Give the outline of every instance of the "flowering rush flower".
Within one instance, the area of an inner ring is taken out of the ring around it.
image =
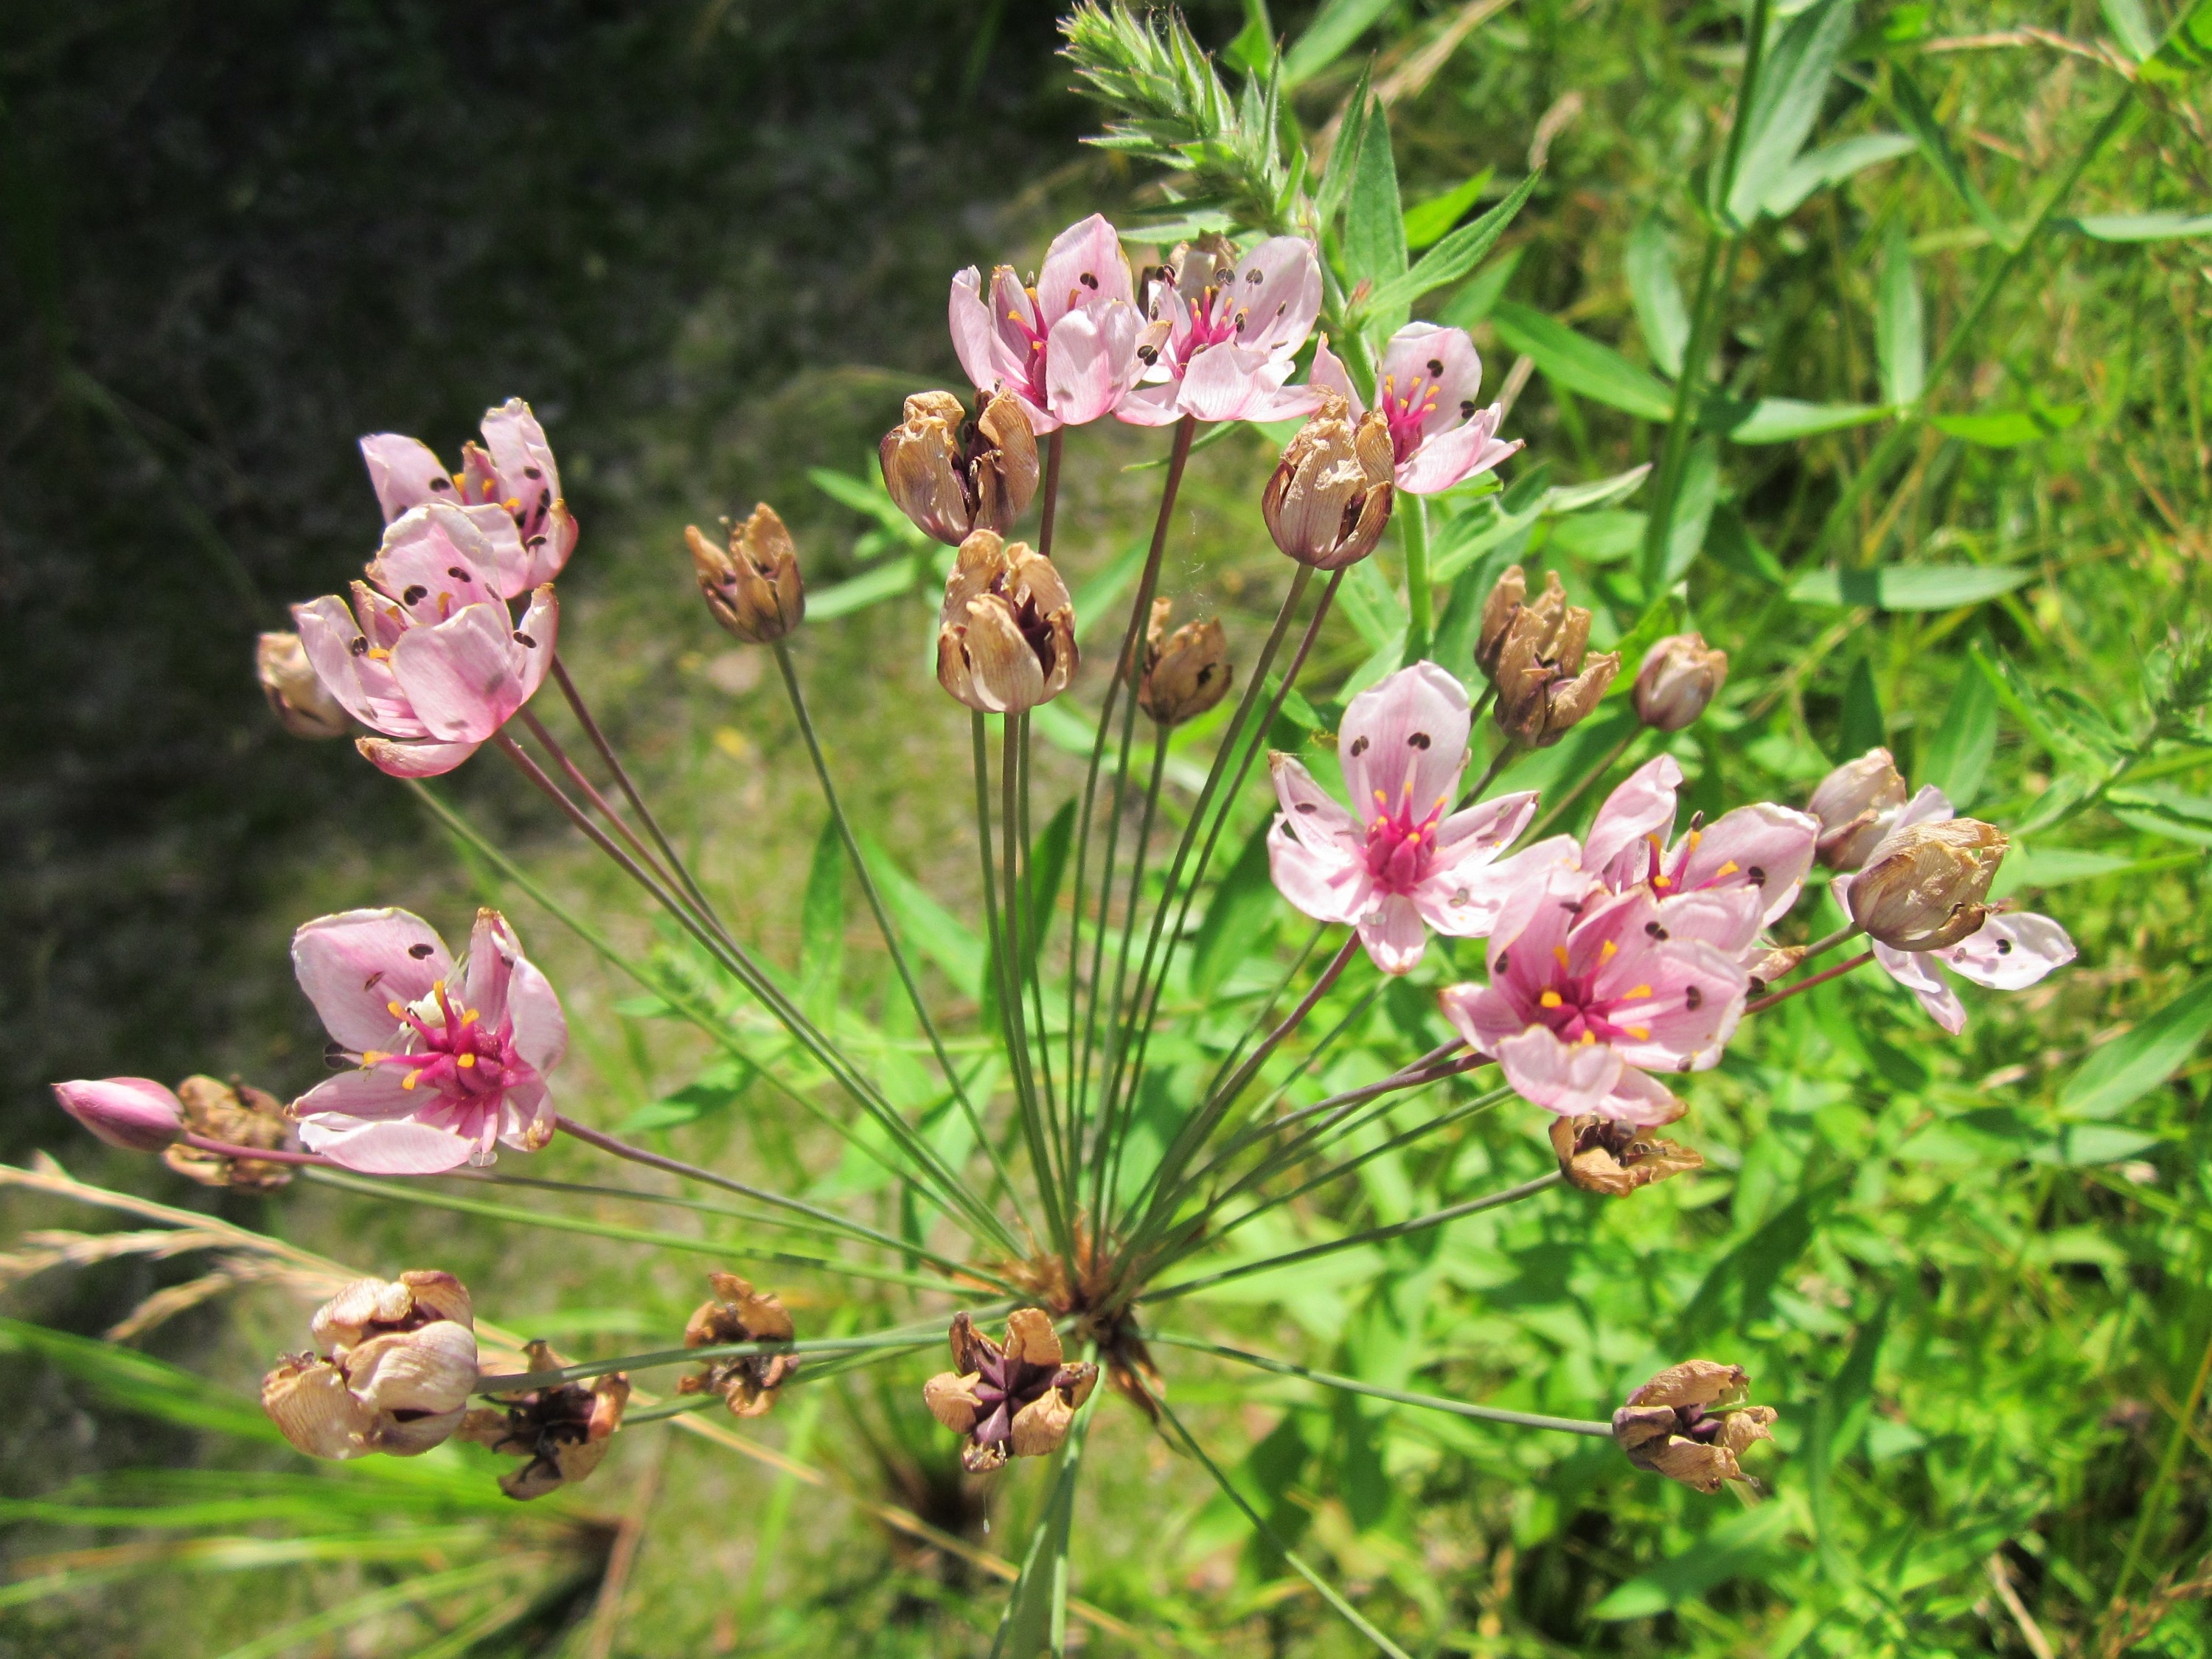
[[[500,597],[511,598],[556,579],[575,546],[579,527],[562,499],[556,461],[542,428],[526,402],[514,398],[485,413],[481,425],[484,444],[465,443],[463,470],[450,473],[433,451],[416,439],[395,434],[372,434],[359,442],[388,526],[422,505],[435,502],[458,506],[500,550],[501,572],[512,585],[501,587]]]
[[[1502,404],[1477,407],[1482,371],[1478,353],[1464,329],[1413,322],[1392,336],[1377,371],[1377,408],[1387,421],[1395,458],[1396,485],[1412,494],[1440,493],[1495,466],[1523,447],[1522,441],[1501,441],[1496,435],[1504,415]],[[1317,348],[1310,378],[1314,385],[1334,389],[1346,398],[1355,419],[1367,410],[1342,361],[1329,351],[1325,338]]]
[[[1315,245],[1301,237],[1269,238],[1243,256],[1221,238],[1208,238],[1178,251],[1177,260],[1148,277],[1145,299],[1146,325],[1136,349],[1139,382],[1114,409],[1118,419],[1141,426],[1167,425],[1186,415],[1205,421],[1285,419],[1305,416],[1318,407],[1320,392],[1313,386],[1286,387],[1295,359],[1319,313],[1323,284]]]
[[[384,772],[406,777],[440,775],[460,764],[534,696],[551,665],[557,627],[558,604],[550,584],[538,586],[519,624],[508,610],[525,556],[519,543],[487,535],[479,519],[449,503],[435,502],[411,508],[387,527],[379,554],[353,587],[353,605],[332,594],[293,608],[301,641],[324,688],[356,719],[381,736],[357,740],[362,752]]]
[[[292,1104],[304,1146],[348,1168],[377,1174],[431,1174],[493,1161],[495,1143],[536,1152],[551,1139],[555,1115],[545,1079],[563,1058],[568,1036],[558,998],[542,971],[526,959],[514,930],[495,910],[478,911],[465,963],[458,971],[441,939],[425,921],[403,909],[359,909],[316,919],[297,930],[292,949],[296,976],[333,1039],[326,1054],[348,1067]]]
[[[950,330],[962,366],[980,393],[1003,388],[1018,398],[1036,434],[1097,420],[1114,408],[1134,379],[1141,319],[1135,307],[1130,268],[1113,225],[1096,214],[1062,231],[1050,245],[1033,286],[1024,286],[1012,266],[997,266],[986,289],[979,269],[971,266],[953,276],[949,303]]]
[[[1337,804],[1294,757],[1274,752],[1269,757],[1281,814],[1268,843],[1273,880],[1288,902],[1310,918],[1352,926],[1378,969],[1393,974],[1407,973],[1422,959],[1428,928],[1457,938],[1486,933],[1515,887],[1550,862],[1574,855],[1571,837],[1554,837],[1500,862],[1498,855],[1527,826],[1537,802],[1533,791],[1515,793],[1449,813],[1467,763],[1471,714],[1464,688],[1443,669],[1425,660],[1400,671],[1352,699],[1339,733],[1339,757],[1353,811]]]
[[[1663,901],[1642,883],[1614,896],[1572,866],[1556,863],[1512,893],[1489,932],[1488,985],[1453,985],[1439,996],[1443,1014],[1468,1045],[1493,1057],[1517,1093],[1565,1118],[1591,1115],[1627,1124],[1656,1127],[1681,1115],[1686,1105],[1650,1073],[1693,1073],[1716,1065],[1743,1011],[1749,976],[1733,942],[1741,936],[1742,900],[1726,892],[1698,891]]]
[[[1695,817],[1687,833],[1670,842],[1684,774],[1672,757],[1662,755],[1642,765],[1613,792],[1595,817],[1581,849],[1580,867],[1612,893],[1644,885],[1664,907],[1694,893],[1729,896],[1737,901],[1725,907],[1735,926],[1711,941],[1734,952],[1754,954],[1759,929],[1779,919],[1795,903],[1814,858],[1820,823],[1808,814],[1769,802],[1735,808],[1708,826]]]
[[[1963,977],[1990,988],[2009,991],[2027,988],[2076,957],[2076,949],[2063,926],[2049,916],[2027,912],[1992,912],[1977,931],[1951,945],[1929,951],[1908,951],[1871,940],[1875,963],[1911,993],[1923,1009],[1948,1034],[1958,1035],[1966,1024],[1966,1012],[1958,995],[1931,964],[1939,961]],[[1876,864],[1894,838],[1917,826],[1950,822],[1956,811],[1941,788],[1927,785],[1899,812],[1882,842],[1872,848],[1866,865]],[[1849,891],[1854,875],[1838,875],[1834,883],[1837,900],[1849,912]]]

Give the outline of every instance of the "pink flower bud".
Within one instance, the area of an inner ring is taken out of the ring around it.
[[[1729,661],[1724,652],[1708,647],[1699,633],[1670,635],[1657,641],[1645,655],[1635,681],[1631,699],[1640,722],[1664,732],[1680,731],[1698,719],[1725,682]]]
[[[1821,824],[1817,854],[1821,863],[1834,870],[1850,871],[1863,864],[1888,832],[1911,793],[1887,748],[1877,747],[1831,771],[1813,793],[1806,808]]]
[[[100,1139],[124,1149],[155,1152],[175,1143],[183,1131],[183,1108],[176,1095],[164,1085],[145,1078],[120,1077],[105,1079],[70,1081],[52,1085],[60,1105]]]

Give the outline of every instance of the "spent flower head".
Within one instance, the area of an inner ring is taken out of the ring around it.
[[[686,541],[693,557],[699,591],[718,623],[732,635],[749,643],[769,643],[785,637],[798,626],[805,613],[805,592],[794,544],[780,515],[763,501],[740,524],[725,522],[727,532],[726,547],[716,547],[696,525],[685,527]]]
[[[1878,746],[1830,771],[1814,790],[1805,809],[1820,823],[1818,853],[1820,862],[1832,870],[1850,871],[1860,867],[1893,826],[1911,794],[1889,750]]]
[[[972,1474],[1000,1468],[1011,1456],[1047,1456],[1063,1444],[1075,1413],[1096,1387],[1099,1369],[1090,1362],[1068,1364],[1050,1316],[1038,1308],[1019,1309],[1010,1316],[1004,1345],[978,1332],[965,1311],[955,1315],[949,1334],[956,1370],[933,1376],[925,1386],[925,1403],[942,1425],[964,1437],[962,1464]]]
[[[441,1444],[459,1428],[479,1374],[471,1298],[459,1279],[443,1272],[409,1271],[394,1282],[371,1278],[353,1281],[317,1311],[310,1323],[316,1349],[287,1356],[263,1379],[263,1409],[293,1445],[311,1455],[344,1460],[375,1452],[414,1456]]]
[[[1354,419],[1342,398],[1325,392],[1321,407],[1288,443],[1262,492],[1261,514],[1279,549],[1293,560],[1319,569],[1338,570],[1362,560],[1375,550],[1391,515],[1394,489],[1388,434],[1381,416],[1371,413]]]
[[[732,1345],[788,1343],[795,1335],[794,1322],[775,1293],[757,1291],[748,1280],[730,1273],[710,1273],[711,1297],[695,1310],[684,1329],[684,1346],[690,1348]],[[800,1367],[798,1355],[769,1352],[714,1358],[679,1383],[679,1394],[714,1393],[720,1395],[732,1414],[750,1418],[765,1414],[775,1404],[778,1390]]]
[[[1162,597],[1153,602],[1144,641],[1137,693],[1138,706],[1159,726],[1170,728],[1201,715],[1217,705],[1230,689],[1234,677],[1221,624],[1213,618],[1184,623],[1169,635],[1166,630],[1172,608],[1170,600]]]
[[[1748,1377],[1743,1368],[1698,1358],[1672,1366],[1632,1392],[1613,1419],[1614,1438],[1633,1465],[1711,1495],[1729,1481],[1751,1482],[1738,1461],[1752,1444],[1768,1438],[1778,1414],[1770,1407],[1747,1405]]]
[[[234,1079],[228,1084],[210,1076],[197,1075],[185,1079],[177,1089],[186,1128],[198,1136],[228,1146],[259,1151],[291,1151],[299,1145],[295,1127],[283,1103],[274,1097]],[[289,1182],[292,1172],[286,1164],[216,1152],[179,1142],[166,1148],[163,1159],[171,1168],[203,1185],[264,1191]]]
[[[500,1488],[510,1498],[527,1502],[584,1480],[604,1461],[632,1389],[626,1376],[614,1371],[590,1380],[495,1396],[498,1406],[469,1409],[456,1432],[459,1438],[526,1462],[500,1477]],[[565,1363],[543,1340],[526,1345],[526,1370],[532,1372],[557,1370]]]
[[[907,397],[902,422],[886,434],[879,444],[879,463],[887,493],[920,530],[955,548],[978,528],[1009,533],[1036,494],[1041,467],[1034,435],[1020,401],[1003,390],[979,393],[973,416],[950,393],[935,390]]]
[[[938,678],[946,691],[971,709],[991,713],[1022,713],[1053,698],[1067,687],[1079,664],[1072,597],[1052,562],[1023,543],[1007,544],[994,532],[980,529],[961,543],[941,606],[938,641]]]
[[[322,684],[297,633],[272,631],[260,634],[256,647],[256,676],[272,711],[289,734],[307,739],[327,739],[343,736],[351,726],[349,713]]]
[[[1486,600],[1478,636],[1477,662],[1497,690],[1495,720],[1500,731],[1528,748],[1548,747],[1594,710],[1620,670],[1618,653],[1587,653],[1592,617],[1586,608],[1568,605],[1556,571],[1547,573],[1546,588],[1534,602],[1527,602],[1525,574],[1518,565],[1509,567]]]

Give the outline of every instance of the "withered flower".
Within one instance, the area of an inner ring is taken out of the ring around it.
[[[1861,871],[1849,878],[1848,907],[1853,919],[1877,942],[1908,952],[1934,951],[1955,944],[1978,931],[1990,915],[1984,898],[2009,842],[2003,833],[1990,824],[1966,817],[1916,824],[1886,836]]]
[[[295,1448],[313,1455],[344,1460],[374,1452],[416,1455],[445,1441],[459,1427],[479,1373],[471,1308],[466,1288],[448,1273],[409,1271],[396,1282],[367,1278],[350,1283],[314,1314],[310,1328],[319,1351],[284,1356],[263,1381],[264,1409]]]
[[[1199,716],[1216,706],[1230,688],[1234,672],[1225,656],[1225,638],[1218,619],[1185,623],[1170,635],[1165,632],[1172,602],[1163,597],[1154,599],[1142,648],[1142,663],[1136,699],[1143,711],[1160,726],[1171,727]]]
[[[1807,954],[1808,947],[1800,945],[1770,948],[1751,968],[1747,994],[1754,997],[1764,994],[1770,987],[1796,970]]]
[[[295,1150],[299,1143],[283,1103],[270,1095],[234,1079],[228,1085],[206,1075],[194,1075],[179,1085],[177,1091],[187,1130],[209,1139],[257,1150]],[[178,1143],[165,1149],[164,1160],[173,1169],[206,1186],[265,1190],[288,1183],[292,1176],[283,1163],[236,1158]]]
[[[1078,665],[1073,605],[1067,588],[1050,561],[1021,543],[1006,544],[993,531],[978,530],[961,543],[941,606],[938,647],[938,678],[947,691],[968,708],[988,713],[1021,713],[1048,701],[1067,687]]]
[[[972,417],[954,395],[939,390],[915,394],[905,400],[902,422],[885,434],[879,446],[879,459],[887,493],[924,533],[955,547],[975,529],[1010,532],[1034,496],[1039,480],[1039,457],[1030,422],[1018,398],[1004,390],[979,394]]]
[[[1643,1187],[1704,1167],[1705,1160],[1697,1151],[1654,1135],[1650,1128],[1595,1115],[1553,1118],[1548,1133],[1566,1182],[1583,1191],[1622,1198]]]
[[[325,740],[345,735],[351,725],[348,713],[323,684],[308,658],[299,634],[289,632],[264,632],[258,635],[256,652],[256,675],[270,708],[287,731],[297,738]]]
[[[694,560],[699,588],[717,623],[735,637],[750,643],[768,643],[782,638],[797,627],[805,615],[805,596],[793,542],[780,516],[766,503],[759,503],[743,523],[729,528],[726,550],[715,547],[696,526],[688,526],[684,534]]]
[[[684,1332],[685,1347],[790,1342],[796,1333],[793,1320],[776,1294],[756,1291],[747,1279],[718,1271],[709,1275],[714,1298],[702,1304],[690,1317]],[[763,1415],[774,1406],[778,1389],[799,1368],[800,1358],[786,1352],[721,1357],[708,1361],[703,1371],[684,1377],[678,1385],[679,1394],[720,1393],[733,1414],[748,1418]]]
[[[1075,1414],[1096,1386],[1098,1372],[1094,1363],[1065,1364],[1061,1343],[1046,1311],[1030,1307],[1011,1314],[1004,1346],[977,1332],[966,1312],[955,1315],[949,1337],[957,1370],[933,1376],[925,1387],[925,1401],[939,1423],[968,1439],[961,1452],[963,1468],[977,1475],[1000,1468],[1009,1457],[1048,1455],[1062,1445]]]
[[[458,1437],[528,1462],[499,1478],[501,1489],[512,1498],[527,1501],[586,1479],[604,1460],[631,1391],[627,1376],[612,1372],[591,1380],[498,1396],[499,1406],[469,1409],[458,1432]],[[565,1363],[542,1340],[526,1345],[527,1370],[533,1372],[559,1369]]]
[[[1832,869],[1848,871],[1859,868],[1881,842],[1909,797],[1908,787],[1887,748],[1876,747],[1832,770],[1814,790],[1806,808],[1822,825],[1816,849],[1820,863]]]
[[[1287,556],[1316,568],[1333,571],[1355,563],[1374,551],[1392,511],[1394,452],[1387,418],[1379,409],[1355,416],[1340,392],[1325,391],[1321,408],[1289,441],[1262,494],[1261,513],[1278,546]]]
[[[1496,720],[1500,730],[1529,748],[1549,746],[1593,711],[1620,670],[1618,653],[1586,654],[1591,614],[1586,608],[1568,605],[1557,572],[1547,573],[1546,588],[1534,603],[1526,601],[1526,576],[1519,566],[1509,567],[1486,600],[1478,638],[1475,660],[1497,690]]]
[[[1666,733],[1679,731],[1698,720],[1726,681],[1728,668],[1727,653],[1707,647],[1700,633],[1669,635],[1658,641],[1644,657],[1631,696],[1638,720],[1643,724]]]
[[[1710,1495],[1729,1480],[1749,1481],[1737,1460],[1755,1442],[1769,1438],[1777,1414],[1771,1407],[1747,1406],[1747,1375],[1743,1368],[1698,1358],[1669,1368],[1632,1392],[1613,1419],[1614,1437],[1632,1464]]]

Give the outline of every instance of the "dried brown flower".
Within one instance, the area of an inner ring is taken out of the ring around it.
[[[351,728],[350,716],[324,686],[309,661],[299,635],[290,632],[264,632],[258,636],[256,653],[256,675],[271,709],[289,733],[306,739],[327,739],[343,736]]]
[[[1163,597],[1154,599],[1142,648],[1142,663],[1137,694],[1138,705],[1158,725],[1171,727],[1199,716],[1216,706],[1231,687],[1234,672],[1225,656],[1225,638],[1217,619],[1184,623],[1171,635],[1165,634],[1172,602]]]
[[[979,395],[972,418],[957,397],[940,390],[918,393],[905,399],[902,422],[886,434],[879,446],[879,459],[887,492],[909,519],[927,535],[956,547],[976,529],[1009,532],[1033,498],[1039,482],[1040,461],[1031,426],[1018,398],[1002,390]]]
[[[1613,1436],[1632,1464],[1706,1493],[1717,1492],[1727,1480],[1749,1481],[1738,1460],[1751,1444],[1769,1437],[1778,1413],[1771,1407],[1744,1405],[1748,1378],[1743,1368],[1698,1358],[1669,1368],[1632,1392],[1613,1418]]]
[[[1814,789],[1806,809],[1820,822],[1821,830],[1816,846],[1820,862],[1833,870],[1850,871],[1863,864],[1887,834],[1891,822],[1908,800],[1909,788],[1887,748],[1877,747],[1831,771]]]
[[[1632,690],[1632,701],[1640,723],[1668,733],[1684,729],[1699,718],[1725,683],[1728,669],[1727,653],[1707,647],[1700,633],[1668,635],[1657,641],[1643,658]]]
[[[1500,730],[1529,748],[1549,746],[1594,710],[1620,670],[1618,653],[1586,653],[1592,614],[1585,608],[1568,605],[1556,571],[1547,574],[1546,588],[1534,602],[1526,602],[1526,575],[1518,565],[1509,568],[1487,599],[1479,634],[1475,660],[1497,690],[1496,720]]]
[[[796,1334],[793,1320],[778,1297],[771,1292],[757,1292],[748,1281],[734,1274],[719,1272],[709,1275],[713,1297],[693,1313],[684,1331],[684,1346],[788,1343]],[[759,1417],[773,1407],[778,1389],[799,1368],[800,1358],[787,1352],[725,1356],[708,1361],[703,1371],[684,1377],[678,1387],[680,1394],[720,1393],[732,1413],[740,1417]]]
[[[793,543],[781,517],[766,503],[759,503],[744,523],[729,527],[726,549],[715,547],[696,526],[686,526],[686,540],[693,556],[699,588],[716,621],[731,635],[750,643],[768,643],[784,637],[799,625],[805,613],[805,592]]]
[[[1942,950],[1975,933],[1988,917],[1985,896],[2009,842],[2002,832],[1990,824],[1966,817],[1916,824],[1887,836],[1849,884],[1848,901],[1851,917],[1877,942],[1907,952]]]
[[[1704,1167],[1705,1160],[1697,1151],[1652,1135],[1650,1128],[1594,1115],[1553,1118],[1548,1133],[1566,1182],[1587,1192],[1622,1198],[1643,1187]]]
[[[457,1433],[460,1438],[528,1462],[501,1477],[499,1486],[509,1498],[532,1500],[586,1478],[605,1458],[631,1391],[626,1376],[611,1372],[591,1380],[497,1396],[499,1406],[469,1409]],[[529,1372],[558,1370],[565,1364],[545,1342],[534,1340],[525,1348]]]
[[[466,1288],[450,1273],[410,1270],[395,1282],[368,1278],[351,1282],[313,1316],[310,1331],[319,1351],[286,1356],[263,1380],[264,1409],[295,1448],[313,1455],[344,1460],[374,1452],[410,1456],[433,1449],[459,1429],[479,1373],[471,1308]]]
[[[1049,1314],[1035,1308],[1017,1310],[1010,1317],[1004,1346],[978,1333],[965,1312],[955,1315],[949,1336],[957,1370],[933,1376],[925,1387],[925,1401],[938,1420],[969,1442],[962,1449],[963,1466],[973,1474],[1000,1468],[1010,1456],[1048,1455],[1063,1444],[1073,1419],[1097,1384],[1098,1371],[1094,1363],[1067,1364]]]
[[[1278,465],[1263,490],[1261,513],[1279,550],[1293,559],[1318,569],[1338,570],[1365,558],[1376,546],[1392,511],[1394,453],[1387,421],[1379,410],[1353,417],[1346,399],[1334,391],[1324,391],[1321,408],[1285,446]]]
[[[1079,663],[1072,599],[1053,562],[1022,543],[1006,544],[994,532],[980,529],[963,541],[941,604],[937,673],[943,687],[964,706],[986,713],[1020,713],[1048,701],[1067,687]]]
[[[258,1150],[295,1150],[298,1139],[282,1102],[234,1079],[229,1085],[203,1074],[185,1079],[177,1088],[187,1130],[209,1139]],[[291,1169],[281,1163],[240,1158],[178,1143],[166,1148],[163,1160],[173,1170],[204,1185],[264,1191],[287,1183],[291,1178]]]

